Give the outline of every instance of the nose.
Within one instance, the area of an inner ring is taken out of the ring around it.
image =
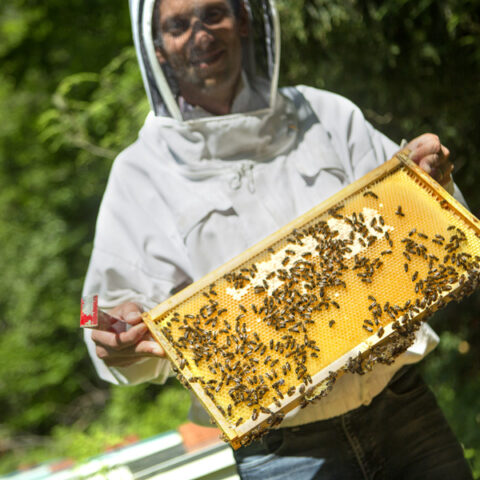
[[[195,47],[205,48],[209,46],[212,42],[214,38],[211,32],[205,24],[198,18],[192,25],[192,30],[191,39]]]

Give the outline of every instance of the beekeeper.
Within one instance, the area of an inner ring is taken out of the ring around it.
[[[135,45],[151,109],[135,143],[123,151],[114,162],[99,213],[93,250],[83,294],[99,293],[99,304],[121,320],[86,334],[87,347],[101,378],[116,384],[163,383],[172,372],[161,348],[151,339],[140,315],[318,204],[390,158],[400,147],[373,128],[354,104],[339,95],[305,86],[277,88],[280,46],[278,20],[272,0],[130,0]],[[390,366],[379,365],[365,375],[344,374],[328,397],[288,414],[279,429],[235,453],[241,478],[337,478],[341,479],[372,478],[472,478],[460,448],[430,392],[411,365],[417,363],[435,347],[439,339],[427,324],[418,331],[415,343]],[[409,143],[413,160],[453,193],[449,153],[435,135],[424,134]],[[208,425],[208,417],[198,402],[192,399],[191,420]]]

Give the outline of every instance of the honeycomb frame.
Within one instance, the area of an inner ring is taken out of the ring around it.
[[[478,220],[435,181],[408,158],[408,151],[404,151],[220,267],[144,314],[143,319],[153,336],[164,349],[182,383],[195,393],[233,448],[246,444],[280,423],[287,412],[328,394],[338,377],[347,371],[362,374],[376,363],[390,363],[413,343],[415,331],[436,310],[473,292],[477,285],[480,259],[480,225]],[[392,298],[391,278],[399,278]]]

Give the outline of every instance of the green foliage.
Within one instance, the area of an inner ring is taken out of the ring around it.
[[[52,427],[49,437],[41,439],[35,447],[14,451],[1,461],[1,470],[7,472],[14,469],[20,464],[32,464],[64,458],[70,458],[80,462],[121,444],[129,437],[148,438],[163,432],[177,428],[186,419],[189,403],[189,393],[175,381],[171,379],[161,391],[153,385],[142,385],[134,387],[112,389],[112,395],[109,399],[107,409],[92,423],[88,417],[81,416],[73,425],[65,424],[59,424]]]
[[[303,0],[292,8],[290,1],[278,0],[279,10],[289,21],[282,24],[283,42],[282,77],[283,83],[308,83],[340,93],[351,99],[363,109],[370,120],[393,139],[410,138],[426,131],[436,132],[451,149],[456,165],[456,178],[469,199],[476,197],[475,180],[479,167],[473,161],[478,150],[478,141],[475,134],[480,96],[478,81],[480,70],[480,53],[479,2],[475,1],[394,0],[378,1]]]
[[[102,409],[108,398],[108,389],[98,380],[86,356],[78,325],[80,292],[90,252],[96,214],[113,155],[135,138],[147,110],[137,66],[132,53],[127,6],[105,1],[48,2],[14,0],[0,4],[0,107],[2,118],[0,126],[0,257],[2,272],[0,279],[0,347],[2,354],[0,369],[0,406],[2,413],[0,452],[3,471],[13,467],[12,458],[21,463],[35,447],[41,448],[45,459],[54,451],[51,446],[55,424],[67,428],[82,418],[95,419],[95,409]],[[83,108],[88,109],[88,125],[80,119]],[[97,72],[93,74],[75,73],[85,71]]]
[[[151,385],[126,388],[112,388],[99,381],[87,357],[77,324],[80,293],[91,247],[95,217],[113,157],[135,139],[148,108],[131,42],[127,2],[80,0],[64,1],[12,0],[0,4],[0,109],[3,119],[0,123],[0,309],[0,407],[2,414],[0,449],[0,471],[10,471],[20,463],[62,457],[86,458],[133,432],[143,438],[174,427],[186,419],[187,393],[171,381],[166,389]],[[456,166],[456,180],[478,217],[480,193],[476,187],[480,166],[474,156],[480,149],[480,138],[476,133],[480,95],[477,82],[480,77],[480,0],[358,0],[277,0],[283,25],[281,84],[305,83],[341,93],[359,105],[373,124],[397,141],[429,130],[438,133],[451,150]],[[442,344],[423,363],[423,371],[461,442],[476,474],[480,479],[480,367],[479,295],[448,309],[431,322],[441,334]]]
[[[189,400],[189,393],[175,381],[169,381],[161,391],[153,385],[141,385],[136,387],[118,388],[113,389],[108,408],[100,418],[85,429],[81,421],[72,427],[60,425],[56,426],[52,433],[58,456],[83,460],[98,454],[106,449],[122,442],[125,437],[132,436],[147,438],[175,428],[185,421],[188,412]]]

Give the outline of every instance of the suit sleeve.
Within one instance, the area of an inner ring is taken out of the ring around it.
[[[168,208],[162,206],[161,200],[150,184],[150,176],[133,162],[124,162],[120,156],[113,167],[100,209],[97,222],[93,249],[83,289],[83,295],[98,294],[100,308],[109,309],[126,302],[135,302],[146,312],[172,295],[178,286],[190,283],[185,271],[186,256],[182,250],[183,244],[176,236],[177,230]],[[100,377],[109,382],[117,384],[136,384],[148,381],[163,383],[171,373],[170,363],[167,359],[147,358],[128,367],[109,367],[96,355],[94,343],[91,339],[91,330],[85,329],[85,341],[94,365]],[[155,208],[151,207],[155,200]]]

